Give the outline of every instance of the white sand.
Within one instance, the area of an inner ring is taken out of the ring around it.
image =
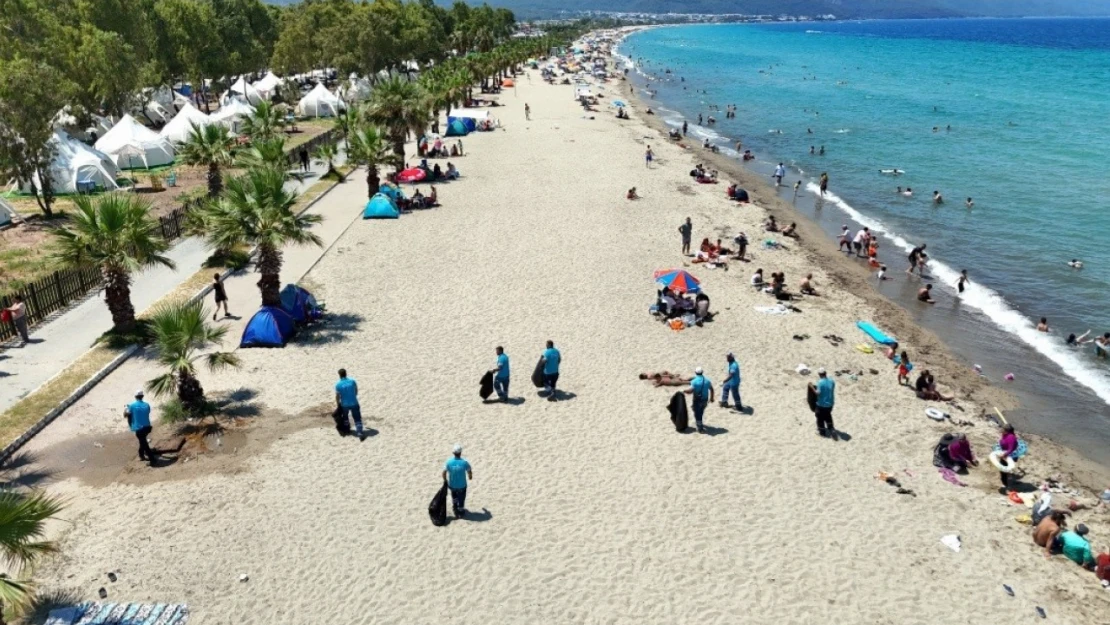
[[[467,136],[462,180],[439,188],[445,207],[389,221],[356,221],[308,276],[331,313],[358,319],[331,342],[243,352],[241,371],[201,377],[210,393],[250,388],[267,407],[293,413],[328,404],[337,367],[345,366],[360,383],[364,418],[378,433],[364,442],[338,438],[326,417],[244,461],[244,470],[134,485],[128,479],[151,470],[136,463],[115,483],[99,489],[69,478],[50,487],[70,499],[60,556],[39,572],[46,589],[70,589],[89,599],[105,584],[115,600],[189,603],[196,624],[351,623],[1015,623],[1035,619],[1034,606],[1044,606],[1052,623],[1090,624],[1106,618],[1108,601],[1093,576],[1062,560],[1044,561],[1014,517],[1023,511],[998,502],[996,472],[975,469],[962,489],[942,481],[931,464],[931,447],[947,427],[931,422],[881,358],[852,349],[863,340],[853,321],[868,316],[859,298],[845,292],[797,302],[803,313],[781,318],[752,311],[771,300],[746,285],[754,267],[786,271],[791,288],[811,269],[820,288],[830,280],[801,253],[755,251],[757,261],[724,271],[694,267],[720,316],[707,326],[674,333],[649,316],[653,270],[682,265],[676,228],[688,214],[694,220],[695,242],[744,230],[756,244],[763,211],[725,202],[724,187],[690,184],[691,158],[636,121],[618,122],[604,107],[595,120],[584,119],[567,86],[546,86],[535,75],[501,97],[505,131]],[[705,369],[719,388],[728,350],[736,351],[743,368],[743,396],[752,416],[709,407],[707,421],[720,435],[675,434],[664,408],[673,389],[655,389],[637,379],[639,371]],[[31,444],[39,452],[68,438],[93,440],[124,427],[118,409],[155,368],[136,359],[112,376]],[[488,519],[433,528],[425,512],[453,443],[461,442],[475,471],[467,508]],[[803,361],[812,368],[882,370],[854,382],[838,377],[836,423],[852,440],[836,442],[817,437],[804,397],[805,378],[792,372]],[[549,337],[565,355],[560,387],[575,397],[553,404],[538,398],[527,377]],[[512,358],[514,405],[481,405],[476,384],[500,343]],[[364,199],[364,183],[357,178],[324,199],[320,209],[344,227]],[[895,474],[917,497],[902,496],[872,476],[881,469]],[[939,542],[948,533],[960,534],[965,548],[955,554]],[[650,171],[642,162],[645,138],[660,160]],[[840,348],[818,338],[832,332],[848,339]],[[634,184],[645,199],[628,203],[623,193]],[[1093,524],[1097,544],[1105,543],[1107,525]],[[107,585],[103,572],[119,568],[121,581]],[[169,478],[190,468],[188,463],[160,470]],[[979,421],[975,436],[993,436],[993,429]],[[1106,514],[1078,513],[1085,523]],[[527,100],[534,120],[523,120]]]

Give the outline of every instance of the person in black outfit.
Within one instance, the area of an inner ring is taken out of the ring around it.
[[[212,320],[216,320],[222,303],[225,318],[231,316],[228,307],[228,297],[224,286],[221,280],[219,272],[214,275],[213,292],[216,305]]]
[[[302,170],[308,172],[310,168],[309,154],[306,148],[301,148],[299,151],[299,158]]]

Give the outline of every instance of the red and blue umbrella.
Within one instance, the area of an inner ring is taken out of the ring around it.
[[[674,269],[656,271],[654,276],[655,281],[662,286],[668,287],[673,291],[681,293],[696,293],[700,292],[700,281],[685,270]]]

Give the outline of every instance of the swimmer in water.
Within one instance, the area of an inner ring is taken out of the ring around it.
[[[913,193],[912,188],[907,187],[905,191],[901,192],[904,197],[912,197]]]
[[[1046,317],[1041,317],[1039,322],[1036,328],[1038,331],[1046,333],[1050,332],[1050,330],[1047,319]]]
[[[970,209],[974,207],[974,203],[971,197],[968,197],[965,202],[966,207]]]
[[[819,150],[819,155],[825,155],[825,147],[822,145]]]
[[[794,200],[796,200],[802,181],[798,180],[795,184],[793,188],[794,196]]]
[[[944,203],[943,197],[940,192],[935,190],[933,194],[933,202],[936,206]]]
[[[971,283],[968,277],[966,268],[962,271],[957,281],[956,286],[958,290],[958,293],[962,294],[965,291],[966,285],[970,285]]]
[[[815,151],[815,146],[813,146],[811,145],[809,153],[813,156],[816,152]]]
[[[902,194],[903,192],[903,191],[902,187],[898,186],[896,189],[896,193],[898,194]]]
[[[936,126],[935,125],[932,129],[933,134],[934,133],[937,133],[939,130],[940,129]]]
[[[935,301],[931,297],[932,284],[928,284],[919,290],[917,296],[918,301],[930,304],[935,304]]]
[[[813,134],[813,133],[812,129],[807,129],[807,134]]]
[[[1068,262],[1068,266],[1077,269],[1081,269],[1083,266],[1083,262],[1077,259],[1073,259]]]
[[[1084,334],[1077,336],[1073,333],[1069,334],[1066,340],[1066,345],[1070,347],[1078,347],[1084,344],[1093,342],[1096,340],[1086,338],[1090,335],[1091,331],[1089,328]]]

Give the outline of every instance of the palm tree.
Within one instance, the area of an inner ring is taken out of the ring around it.
[[[281,136],[275,136],[267,139],[253,141],[248,148],[239,150],[235,154],[234,162],[236,166],[246,169],[261,167],[269,167],[285,172],[289,161],[285,151],[285,138]]]
[[[318,163],[327,165],[327,171],[321,178],[335,177],[342,182],[343,176],[335,169],[334,162],[338,156],[338,145],[331,143],[323,143],[317,147],[312,156]]]
[[[29,494],[6,490],[0,492],[0,558],[6,561],[7,568],[13,575],[0,575],[0,623],[4,623],[2,614],[4,606],[27,606],[34,595],[34,585],[26,576],[37,561],[43,556],[56,552],[57,548],[54,543],[42,540],[45,534],[45,522],[60,512],[63,506],[59,501],[41,492]]]
[[[396,160],[396,156],[390,156],[383,134],[374,126],[365,126],[356,130],[349,136],[348,143],[347,158],[349,162],[366,167],[367,173],[368,197],[372,197],[378,191],[380,184],[378,168],[381,164]]]
[[[426,130],[429,119],[429,110],[426,95],[416,83],[395,77],[380,83],[372,95],[366,110],[366,119],[385,131],[393,145],[394,152],[400,160],[404,161],[404,146],[407,136],[411,132],[418,136]]]
[[[358,111],[352,105],[348,105],[345,109],[341,110],[337,115],[334,121],[334,128],[340,135],[345,143],[350,132],[357,126],[359,119]]]
[[[135,312],[130,295],[131,275],[148,267],[159,265],[173,268],[175,263],[163,254],[170,246],[160,235],[160,226],[151,216],[149,203],[132,194],[114,193],[98,197],[94,200],[84,195],[75,196],[74,201],[77,209],[67,224],[55,229],[54,259],[66,266],[74,267],[92,264],[99,266],[104,280],[105,300],[112,316],[114,326],[121,330],[129,330],[135,324]]]
[[[256,168],[229,181],[223,197],[208,207],[209,242],[218,249],[233,249],[243,244],[256,246],[258,250],[257,270],[261,275],[259,285],[263,306],[280,306],[280,273],[282,262],[282,248],[287,245],[313,245],[322,246],[323,242],[309,227],[322,221],[321,215],[295,215],[292,209],[296,201],[296,193],[285,189],[283,172],[270,168]]]
[[[187,302],[172,302],[158,306],[150,317],[150,328],[153,340],[152,345],[159,363],[167,369],[166,373],[149,381],[146,387],[158,396],[175,394],[188,416],[203,416],[207,402],[204,391],[197,377],[197,362],[203,359],[208,371],[218,371],[224,368],[240,366],[239,358],[232,352],[220,352],[200,353],[209,345],[220,344],[227,332],[227,327],[212,326],[207,320],[209,312],[200,301]]]
[[[270,140],[282,136],[285,124],[285,116],[283,110],[268,101],[264,100],[256,106],[254,113],[243,119],[240,125],[240,134],[250,138],[252,142]]]
[[[235,141],[226,128],[220,124],[209,124],[199,128],[194,122],[186,140],[177,149],[176,156],[186,164],[207,166],[208,196],[214,198],[218,196],[223,187],[222,177],[220,168],[230,166],[233,162],[232,151]]]

